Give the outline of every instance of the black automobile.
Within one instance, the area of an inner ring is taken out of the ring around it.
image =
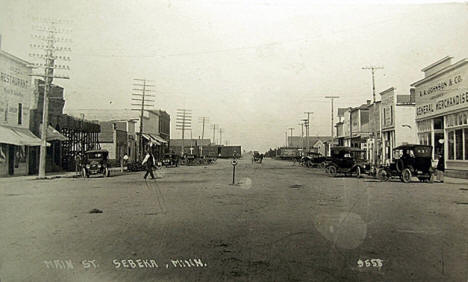
[[[110,176],[110,169],[108,157],[109,152],[106,150],[91,150],[85,152],[84,157],[82,161],[82,169],[81,173],[83,177],[90,177],[90,175],[102,175],[106,177]]]
[[[399,177],[401,181],[406,183],[410,182],[412,177],[417,177],[422,182],[433,182],[434,176],[434,170],[432,167],[432,146],[428,145],[410,144],[395,147],[393,150],[393,158],[390,165],[382,167],[378,172],[378,178],[383,181],[387,181],[393,177]]]
[[[358,148],[342,146],[331,147],[331,156],[325,160],[325,164],[324,164],[326,171],[329,175],[334,177],[340,174],[344,174],[345,176],[352,175],[357,177],[361,177],[363,173],[366,173],[370,167],[366,160],[366,151]]]
[[[163,157],[162,164],[166,167],[177,167],[179,162],[179,156],[175,154],[171,153],[167,153],[169,154],[165,154],[164,159]]]
[[[309,167],[318,167],[323,168],[325,164],[326,158],[322,154],[314,152],[309,152],[306,157],[305,155],[302,160],[303,165]]]

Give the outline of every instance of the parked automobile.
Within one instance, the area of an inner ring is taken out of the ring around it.
[[[100,174],[106,177],[110,176],[110,172],[109,168],[110,168],[108,156],[109,152],[106,150],[91,150],[85,152],[84,157],[82,160],[83,164],[82,165],[82,177],[90,177],[90,175],[95,175]]]
[[[412,177],[417,177],[422,182],[433,182],[434,176],[434,170],[432,167],[432,146],[428,145],[410,144],[399,146],[393,149],[393,159],[390,165],[382,167],[378,172],[378,178],[383,181],[387,181],[393,177],[399,177],[401,181],[406,183],[410,182]]]
[[[302,162],[304,166],[311,167],[321,167],[323,168],[325,164],[326,157],[323,156],[319,153],[313,152],[309,152],[307,155],[302,158]]]
[[[349,175],[353,175],[357,177],[361,177],[363,173],[366,173],[370,167],[365,158],[366,151],[358,148],[341,146],[331,147],[331,155],[325,162],[325,168],[328,174],[334,177],[340,174]]]
[[[169,153],[167,154],[165,154],[164,159],[163,157],[162,164],[166,167],[177,167],[179,162],[179,156],[175,154]]]

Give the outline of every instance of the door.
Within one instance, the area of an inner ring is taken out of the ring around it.
[[[13,175],[14,173],[15,153],[15,146],[13,145],[8,145],[8,173],[9,175]]]

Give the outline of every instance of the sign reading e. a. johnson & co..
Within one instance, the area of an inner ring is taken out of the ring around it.
[[[438,116],[443,114],[461,109],[468,108],[468,75],[468,61],[465,59],[449,67],[447,71],[439,75],[435,74],[433,79],[430,78],[424,79],[419,82],[414,83],[416,95],[415,99],[416,105],[416,119],[421,119],[434,116]]]

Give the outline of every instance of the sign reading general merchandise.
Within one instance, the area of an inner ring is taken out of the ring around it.
[[[444,114],[468,107],[468,85],[466,76],[468,68],[468,61],[455,70],[442,75],[437,79],[426,82],[416,87],[416,119],[420,119]]]

